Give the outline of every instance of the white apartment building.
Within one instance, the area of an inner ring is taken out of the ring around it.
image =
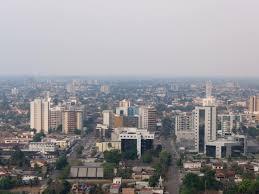
[[[36,99],[30,103],[30,127],[37,130],[37,133],[42,132],[46,134],[48,133],[49,127],[49,116],[50,104],[50,100],[48,99]]]
[[[113,126],[114,118],[114,114],[112,110],[104,110],[102,114],[103,114],[103,125],[107,126],[108,128],[112,128]]]
[[[49,152],[55,152],[57,149],[56,145],[54,144],[56,143],[40,142],[31,142],[29,145],[29,151],[40,152],[44,153]]]

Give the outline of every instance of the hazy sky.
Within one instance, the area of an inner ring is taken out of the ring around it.
[[[10,74],[93,75],[138,75],[217,76],[259,76],[259,0],[0,0],[0,74]]]

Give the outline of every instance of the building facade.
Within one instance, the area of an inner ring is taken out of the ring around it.
[[[157,130],[156,129],[157,123],[157,115],[156,111],[154,107],[146,107],[144,106],[139,108],[139,127],[137,128],[143,129],[147,129],[153,131]]]
[[[81,110],[75,110],[69,109],[71,110],[64,110],[62,113],[62,129],[63,133],[68,134],[72,134],[77,130],[81,130],[82,132],[83,126],[83,111]]]
[[[47,134],[50,126],[49,125],[49,116],[50,104],[50,100],[48,99],[36,99],[30,103],[30,126],[32,129],[36,129],[37,133],[42,132],[46,134]]]
[[[211,141],[215,141],[217,137],[216,138],[217,132],[216,128],[217,122],[216,124],[217,118],[216,107],[196,107],[194,111],[194,120],[195,140],[195,147],[197,152],[201,153],[205,153],[206,149],[206,144]]]
[[[248,111],[251,113],[256,113],[258,112],[259,114],[259,96],[252,96],[249,98],[248,105]]]

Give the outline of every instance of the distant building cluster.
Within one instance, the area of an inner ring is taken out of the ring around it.
[[[131,105],[130,101],[124,100],[123,100],[119,102],[119,107],[116,107],[116,109],[115,113],[111,110],[104,110],[103,113],[103,125],[107,126],[108,128],[129,127],[135,127],[141,129],[147,129],[153,131],[155,131],[157,126],[157,120],[156,111],[154,107],[150,106],[131,106]]]
[[[75,98],[71,98],[68,102],[62,104],[56,105],[52,105],[51,98],[47,97],[43,99],[36,99],[30,103],[30,128],[35,129],[38,133],[41,132],[48,134],[50,129],[56,129],[60,128],[64,134],[74,134],[76,129],[82,131],[83,127],[84,111],[84,106],[80,106],[77,102]]]
[[[197,106],[191,113],[182,112],[184,113],[178,113],[175,117],[175,133],[177,137],[177,142],[185,142],[185,147],[187,147],[190,151],[199,153],[204,154],[210,157],[219,158],[225,158],[237,155],[241,156],[246,154],[247,146],[247,139],[244,135],[240,135],[233,133],[238,129],[240,129],[242,120],[243,118],[241,114],[230,113],[228,114],[217,114],[217,108],[215,103],[216,101],[214,97],[212,97],[212,83],[208,82],[206,85],[206,97],[203,101],[203,106]]]

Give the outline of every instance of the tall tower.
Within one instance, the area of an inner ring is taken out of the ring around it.
[[[72,134],[76,131],[74,130],[82,130],[83,128],[83,111],[81,110],[73,110],[69,109],[71,110],[64,110],[62,113],[62,129],[63,133],[68,134]]]
[[[206,98],[208,98],[212,97],[212,82],[210,81],[209,80],[206,84]]]
[[[139,128],[143,129],[154,130],[152,131],[156,130],[156,111],[154,107],[146,107],[142,106],[144,107],[140,107],[139,112]]]
[[[45,100],[40,99],[36,99],[30,103],[30,127],[37,130],[37,133],[42,132],[45,134],[47,134],[49,129],[49,117],[50,103],[49,99],[43,99]]]
[[[194,120],[195,140],[195,147],[198,153],[205,153],[206,149],[206,143],[210,141],[215,141],[216,139],[216,132],[217,134],[216,127],[216,107],[196,107],[194,111]]]
[[[259,96],[251,96],[249,99],[248,105],[248,109],[250,113],[252,113],[259,112]]]
[[[113,126],[114,118],[114,114],[112,110],[104,110],[102,114],[103,114],[103,125],[105,125],[109,128],[112,128]]]

